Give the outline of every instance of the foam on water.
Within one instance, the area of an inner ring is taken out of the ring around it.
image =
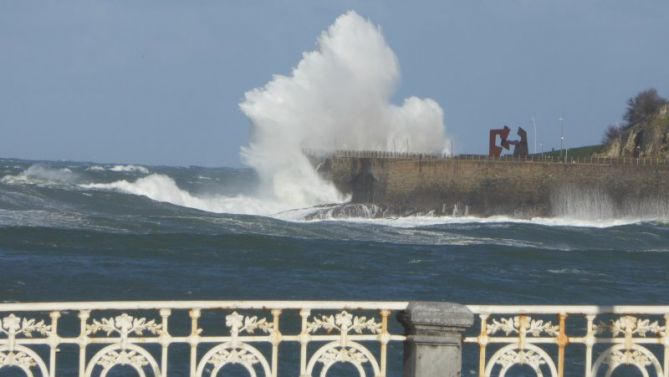
[[[121,180],[109,183],[90,183],[78,185],[85,189],[110,190],[135,195],[144,196],[153,200],[190,208],[216,213],[247,214],[267,214],[279,212],[287,209],[284,204],[241,195],[233,197],[223,196],[196,196],[187,191],[180,188],[173,179],[166,175],[160,174],[151,174],[133,181]]]
[[[135,173],[148,174],[149,170],[146,168],[142,166],[136,165],[116,165],[109,168],[109,171],[118,172],[128,172]]]
[[[85,171],[102,172],[107,171],[125,173],[132,173],[149,174],[149,169],[143,166],[137,165],[114,165],[110,167],[107,167],[99,165],[93,165],[86,168]]]
[[[68,168],[53,168],[38,164],[34,164],[20,173],[15,175],[6,175],[0,178],[0,183],[15,185],[19,185],[26,184],[30,185],[49,186],[72,184],[79,180],[79,175]]]
[[[91,224],[83,214],[67,211],[41,210],[23,210],[19,211],[13,210],[0,209],[0,226],[10,226],[14,227],[18,226],[41,227],[59,228],[80,229],[108,230],[112,229],[103,226]]]
[[[603,276],[606,274],[597,273],[593,273],[581,268],[562,268],[560,269],[547,269],[547,272],[552,274],[565,275],[592,275]]]
[[[476,216],[405,216],[407,217],[385,218],[369,218],[359,217],[316,219],[307,221],[313,222],[334,221],[374,224],[403,228],[412,228],[438,225],[461,224],[489,224],[502,223],[531,224],[547,226],[566,227],[577,227],[606,228],[633,224],[637,223],[654,221],[657,219],[649,218],[617,218],[594,220],[564,217],[520,219],[507,216],[475,217]],[[292,218],[285,216],[281,219],[296,221],[304,221],[296,217]]]

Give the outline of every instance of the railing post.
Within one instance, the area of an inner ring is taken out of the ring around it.
[[[399,319],[405,328],[407,336],[404,347],[404,377],[460,377],[462,364],[462,344],[463,334],[474,322],[474,316],[467,307],[455,303],[433,302],[411,302],[404,312],[400,313]]]

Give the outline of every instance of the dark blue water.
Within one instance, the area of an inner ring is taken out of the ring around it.
[[[218,213],[172,204],[184,195],[203,200],[197,206],[214,205],[242,194],[252,196],[258,180],[252,171],[241,169],[95,166],[91,164],[0,160],[0,301],[253,299],[390,300],[432,300],[479,304],[667,304],[669,295],[669,226],[664,221],[642,222],[629,219],[586,221],[570,219],[538,219],[530,222],[506,219],[412,218],[380,220],[359,220],[302,221],[296,216],[258,216]]]
[[[129,182],[159,174],[171,178],[179,189],[200,198],[234,196],[258,184],[252,171],[232,169],[130,167],[96,166],[89,164],[0,160],[0,278],[0,298],[4,301],[101,300],[120,299],[241,299],[448,300],[466,303],[655,304],[668,302],[669,226],[661,222],[543,220],[520,222],[417,218],[376,221],[286,221],[270,217],[214,213],[171,204],[108,188],[84,188],[93,183]],[[164,189],[159,182],[154,191]]]

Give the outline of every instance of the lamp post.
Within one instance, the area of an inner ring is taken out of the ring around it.
[[[544,158],[544,154],[543,143],[540,143],[541,157]]]

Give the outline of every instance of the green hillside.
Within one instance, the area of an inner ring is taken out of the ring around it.
[[[588,146],[585,146],[573,148],[568,148],[568,156],[575,158],[586,158],[590,157],[594,154],[602,151],[603,147],[602,145],[592,145]],[[559,149],[554,151],[546,152],[542,156],[551,157],[559,157],[561,154]],[[542,155],[541,152],[533,155],[538,156]]]

